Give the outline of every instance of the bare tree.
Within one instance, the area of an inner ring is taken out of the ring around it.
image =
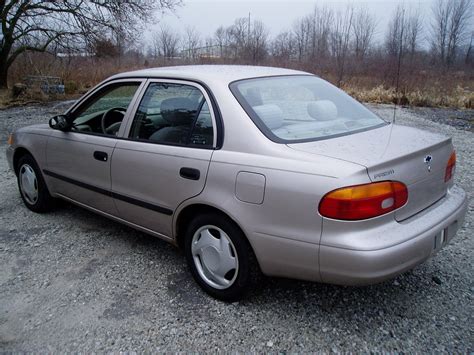
[[[301,62],[307,55],[310,42],[310,38],[311,32],[312,21],[311,17],[307,16],[296,21],[293,26],[293,32],[296,44],[298,59]]]
[[[263,22],[257,20],[253,22],[253,23],[250,29],[250,36],[249,40],[248,47],[251,57],[252,63],[256,64],[263,60],[267,53],[268,31],[266,27]]]
[[[183,40],[183,49],[186,53],[189,58],[192,59],[196,59],[197,55],[197,50],[201,45],[201,38],[199,32],[193,27],[187,27],[185,31],[184,37]]]
[[[0,88],[7,88],[8,70],[20,54],[29,51],[43,52],[53,49],[63,49],[66,43],[73,46],[83,46],[102,36],[106,33],[112,34],[119,33],[124,36],[130,37],[136,34],[137,27],[150,21],[152,13],[158,9],[164,10],[173,9],[180,4],[181,0],[164,0],[154,1],[150,0],[136,1],[132,0],[120,2],[116,1],[90,1],[82,0],[60,1],[22,0],[2,0],[0,4],[0,14],[2,29],[2,36],[0,40]]]
[[[318,66],[324,58],[329,54],[329,40],[331,29],[331,24],[333,20],[333,11],[325,6],[321,8],[315,6],[314,10],[310,17],[311,21],[310,36],[309,40],[310,44],[310,59]]]
[[[415,10],[408,15],[406,19],[406,24],[405,39],[406,49],[412,61],[418,48],[418,43],[420,39],[423,30],[423,26],[421,16],[419,11]]]
[[[349,53],[349,46],[351,38],[353,20],[354,18],[354,8],[349,5],[343,12],[339,11],[335,14],[331,33],[330,42],[331,53],[335,60],[337,81],[339,87],[342,83],[346,68],[346,63]]]
[[[219,47],[219,55],[222,59],[225,55],[225,49],[228,45],[228,39],[227,34],[228,32],[225,27],[221,26],[219,26],[215,32],[214,36],[216,45]]]
[[[409,13],[403,5],[399,5],[396,9],[389,23],[385,43],[388,54],[392,57],[399,57],[400,53],[402,57],[409,53],[411,57],[413,57],[418,47],[418,43],[423,29],[422,20],[418,10],[413,10]]]
[[[231,57],[242,59],[246,62],[257,63],[261,61],[267,54],[268,36],[268,30],[264,24],[264,23],[258,20],[251,22],[250,18],[246,18],[237,18],[232,25],[227,28],[219,27],[216,31],[214,36],[217,44],[220,47],[221,55],[225,52],[226,57]]]
[[[404,54],[404,48],[405,42],[404,42],[406,31],[405,8],[399,4],[392,16],[391,20],[389,22],[385,42],[385,46],[389,57],[394,58],[402,57]]]
[[[432,40],[432,49],[434,53],[443,64],[446,58],[446,48],[448,33],[448,24],[450,16],[450,3],[443,4],[443,0],[438,0],[438,2],[432,6],[432,10],[433,14],[432,33],[431,42]]]
[[[467,39],[470,34],[471,28],[469,27],[472,14],[472,0],[438,0],[432,7],[433,16],[432,31],[432,45],[433,51],[439,61],[447,66],[452,65],[456,58],[459,46]]]
[[[174,58],[178,53],[178,48],[180,39],[178,34],[171,29],[162,25],[159,30],[152,35],[154,50],[155,57]]]
[[[472,53],[472,49],[474,37],[474,32],[472,32],[471,35],[469,43],[467,46],[465,58],[465,64],[467,65],[471,62],[472,58],[471,59]]]
[[[286,31],[278,34],[271,43],[270,48],[270,52],[273,57],[277,59],[282,60],[287,62],[290,61],[293,56],[295,51],[294,40],[294,34],[290,31]]]
[[[99,58],[106,57],[117,57],[119,54],[119,47],[113,43],[110,39],[104,38],[106,39],[98,39],[94,42],[93,47],[94,55]]]
[[[407,23],[406,19],[405,8],[400,4],[395,11],[389,23],[385,44],[389,58],[391,64],[395,63],[396,71],[395,75],[394,75],[396,90],[398,92],[400,81],[400,77],[403,57],[405,55]]]
[[[207,36],[209,37],[206,37],[204,42],[206,47],[213,47],[214,45],[214,40],[211,36]]]
[[[447,51],[447,56],[446,61],[449,66],[455,61],[457,54],[458,47],[465,41],[467,36],[470,34],[471,28],[469,26],[472,15],[472,0],[459,0],[452,3],[452,11],[451,20],[449,24],[449,33]]]
[[[376,21],[373,15],[372,16],[366,8],[360,8],[354,15],[353,27],[354,41],[353,39],[354,47],[354,54],[357,60],[364,60],[367,55],[372,42],[376,27]]]
[[[233,25],[229,27],[228,31],[230,39],[230,46],[234,48],[235,52],[239,57],[244,58],[248,58],[248,53],[249,31],[249,23],[247,18],[239,18],[235,20]]]

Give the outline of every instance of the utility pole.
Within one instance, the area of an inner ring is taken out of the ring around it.
[[[250,35],[251,19],[251,14],[249,11],[248,22],[248,35],[247,40],[250,45]]]
[[[249,11],[248,22],[248,26],[247,41],[245,50],[245,54],[247,63],[248,65],[250,61],[252,56],[252,52],[250,35],[251,19],[251,14]]]

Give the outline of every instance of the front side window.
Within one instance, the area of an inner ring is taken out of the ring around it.
[[[74,131],[85,132],[116,136],[123,120],[125,114],[140,84],[139,81],[135,83],[123,83],[111,84],[101,90],[88,100],[73,113],[72,130]]]
[[[145,141],[164,144],[181,145],[189,145],[203,147],[213,147],[213,126],[209,107],[201,91],[193,86],[181,84],[151,83],[145,93],[134,118],[130,133],[130,138]]]
[[[291,143],[315,140],[352,133],[385,125],[386,123],[358,102],[342,91],[324,80],[310,75],[286,76],[248,79],[235,82],[230,85],[230,89],[248,114],[263,133],[271,140],[282,143]]]

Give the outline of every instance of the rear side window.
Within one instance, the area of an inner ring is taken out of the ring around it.
[[[208,148],[213,146],[213,129],[212,120],[208,105],[201,91],[193,86],[181,84],[151,83],[147,89],[142,99],[135,115],[129,137],[133,139],[163,144],[180,145],[189,145]]]
[[[382,126],[386,123],[358,102],[342,91],[324,80],[311,75],[292,75],[288,76],[248,79],[235,82],[230,85],[231,91],[256,125],[269,139],[279,143],[292,143],[316,140],[353,133]]]

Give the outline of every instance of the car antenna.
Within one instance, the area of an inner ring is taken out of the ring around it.
[[[399,95],[400,73],[401,75],[401,65],[403,53],[403,48],[404,42],[403,44],[404,34],[404,26],[401,26],[401,28],[398,45],[399,45],[398,51],[397,68],[396,86],[395,95],[395,105],[394,114],[392,122],[392,126],[393,125],[395,124],[396,114],[397,105],[398,105],[400,101]],[[403,8],[402,11],[402,15],[401,24],[405,23],[405,8]]]
[[[395,124],[396,114],[397,106],[397,102],[395,102],[394,105],[393,115],[392,124],[393,125]]]

